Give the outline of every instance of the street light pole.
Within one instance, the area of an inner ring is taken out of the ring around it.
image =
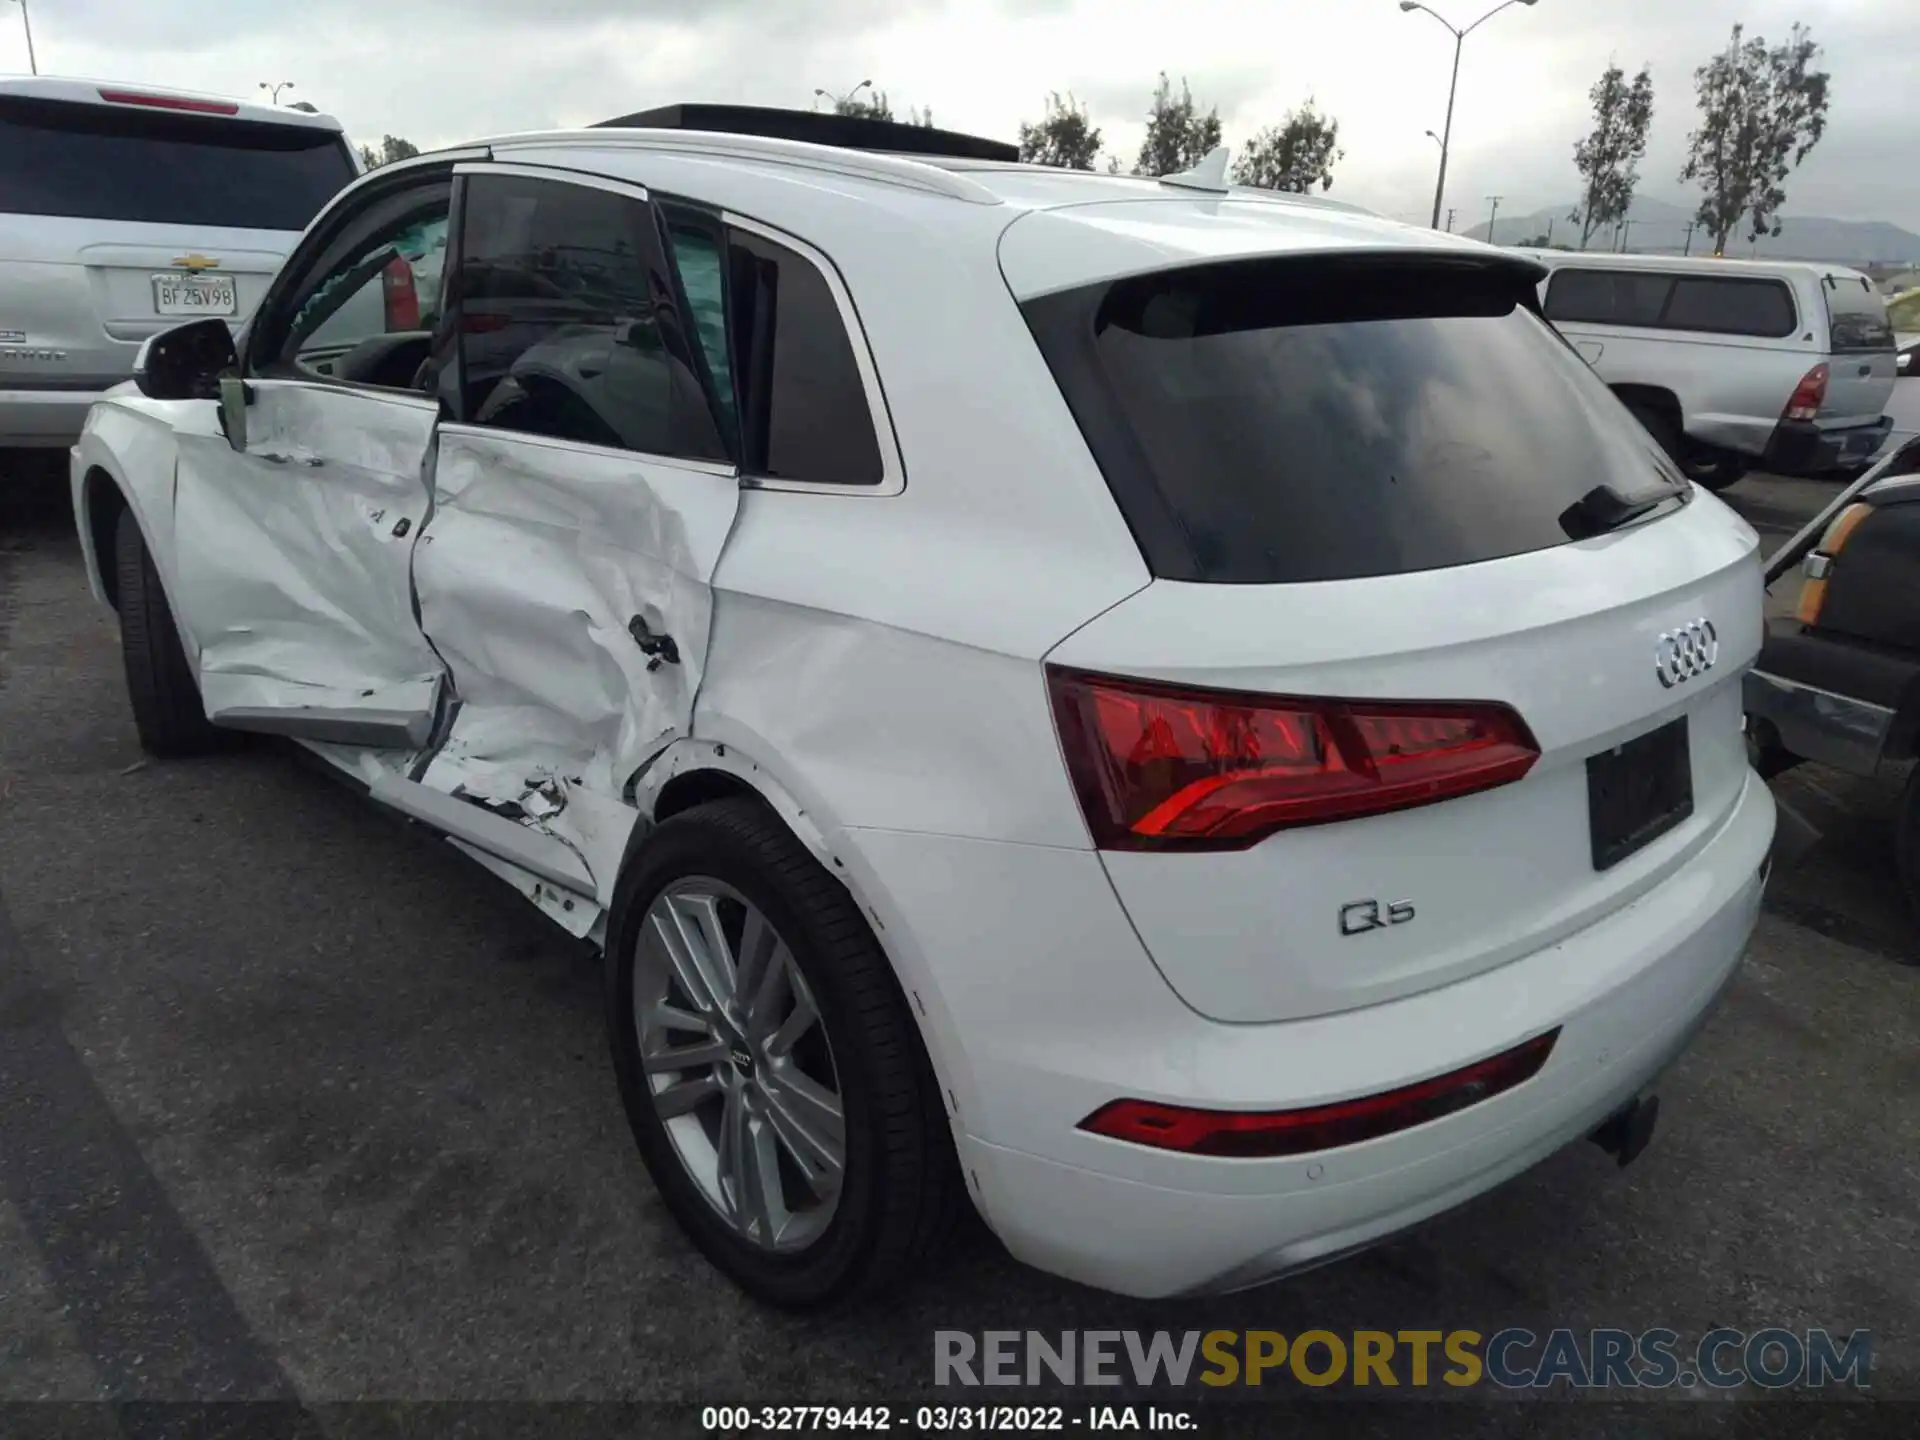
[[[278,97],[282,90],[295,87],[293,82],[282,82],[278,83],[260,82],[259,88],[270,92],[271,103],[278,105],[279,101]]]
[[[1443,25],[1456,39],[1445,124],[1440,138],[1441,154],[1431,224],[1434,229],[1439,229],[1444,197],[1461,56],[1465,38],[1497,14],[1515,4],[1534,5],[1538,0],[1504,0],[1464,29],[1458,28],[1420,0],[1399,0],[1402,12],[1423,11]]]
[[[843,112],[844,107],[850,106],[855,96],[863,89],[871,89],[873,82],[869,79],[861,82],[843,96],[834,93],[822,88],[816,88],[814,93],[817,98],[826,98],[834,105],[837,113]]]
[[[1489,220],[1487,243],[1490,245],[1495,243],[1495,228],[1499,203],[1504,197],[1495,195],[1488,197],[1491,203],[1491,208]]]
[[[28,0],[18,0],[21,10],[27,48],[29,53],[30,73],[36,76],[38,75],[37,61],[28,5]]]

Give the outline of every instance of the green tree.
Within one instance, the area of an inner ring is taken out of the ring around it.
[[[892,122],[895,118],[887,93],[873,88],[869,82],[865,82],[846,95],[837,97],[826,91],[817,92],[831,99],[833,114]]]
[[[1299,109],[1289,111],[1281,125],[1268,127],[1254,136],[1233,167],[1233,179],[1238,184],[1301,194],[1331,189],[1333,165],[1345,155],[1338,145],[1338,121],[1318,111],[1311,96]]]
[[[1222,125],[1215,107],[1200,115],[1184,78],[1178,99],[1174,97],[1168,75],[1163,70],[1154,93],[1145,136],[1134,168],[1136,174],[1155,177],[1178,173],[1190,169],[1221,143]]]
[[[1021,122],[1019,129],[1020,159],[1025,163],[1091,171],[1101,148],[1102,132],[1092,125],[1087,110],[1069,94],[1064,101],[1057,91],[1047,97],[1044,119],[1036,123]]]
[[[1645,65],[1629,84],[1620,65],[1611,63],[1589,91],[1594,117],[1593,130],[1574,145],[1574,159],[1583,182],[1582,201],[1569,218],[1581,227],[1580,248],[1584,249],[1593,231],[1617,224],[1627,219],[1638,180],[1637,163],[1644,157],[1653,111],[1653,87],[1650,68]]]
[[[1728,49],[1694,72],[1701,122],[1690,138],[1689,156],[1679,178],[1700,183],[1704,195],[1696,215],[1701,228],[1714,238],[1715,253],[1723,253],[1728,240],[1744,221],[1752,239],[1779,234],[1778,212],[1786,200],[1783,183],[1792,169],[1802,163],[1824,134],[1830,94],[1830,74],[1813,68],[1821,52],[1805,26],[1796,23],[1786,44],[1770,48],[1761,37],[1746,39],[1743,25],[1734,24]]]
[[[421,153],[418,147],[406,139],[386,134],[377,150],[371,145],[359,146],[359,154],[365,169],[370,170],[417,156]]]

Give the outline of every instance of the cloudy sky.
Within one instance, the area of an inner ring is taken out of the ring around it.
[[[1395,0],[169,0],[31,0],[42,71],[246,95],[261,81],[294,81],[291,93],[339,116],[358,140],[399,133],[426,147],[491,133],[585,123],[676,99],[808,106],[817,86],[842,92],[871,77],[897,108],[928,105],[939,125],[1011,139],[1052,90],[1072,91],[1089,105],[1109,147],[1132,161],[1157,71],[1186,77],[1201,104],[1218,106],[1231,145],[1310,95],[1340,120],[1345,151],[1333,193],[1390,214],[1421,220],[1430,208],[1437,148],[1422,132],[1443,122],[1453,39],[1429,16],[1399,12]],[[1578,191],[1569,153],[1587,118],[1586,89],[1610,59],[1653,66],[1658,104],[1642,193],[1686,201],[1677,173],[1693,118],[1692,72],[1739,20],[1772,41],[1803,19],[1823,45],[1835,88],[1827,138],[1789,185],[1788,213],[1889,220],[1920,231],[1920,2],[1901,0],[1544,0],[1505,10],[1465,45],[1448,202],[1461,210],[1460,228],[1484,218],[1490,194],[1511,214],[1568,201]],[[26,69],[17,0],[0,0],[0,69]],[[1464,26],[1494,0],[1433,0],[1435,10]]]

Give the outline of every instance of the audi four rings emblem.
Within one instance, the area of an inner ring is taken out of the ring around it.
[[[1711,669],[1718,659],[1718,634],[1711,621],[1702,617],[1659,636],[1656,646],[1656,673],[1663,687],[1672,688]]]

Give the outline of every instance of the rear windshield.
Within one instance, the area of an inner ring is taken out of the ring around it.
[[[311,127],[267,124],[110,106],[0,97],[0,208],[8,213],[188,225],[302,231],[325,203],[355,175],[340,134]]]
[[[1022,310],[1156,576],[1219,583],[1338,581],[1470,564],[1557,546],[1579,531],[1564,517],[1601,484],[1632,494],[1676,482],[1670,466],[1607,388],[1532,308],[1533,285],[1523,272],[1443,262],[1278,260],[1193,267],[1029,300]]]
[[[1830,349],[1834,352],[1885,352],[1895,350],[1895,337],[1883,296],[1862,278],[1837,276],[1824,285],[1831,324]]]

